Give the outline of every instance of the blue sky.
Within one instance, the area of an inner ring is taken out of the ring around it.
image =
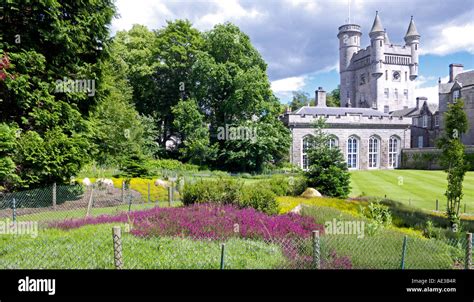
[[[440,76],[445,83],[448,72],[448,64],[461,62],[466,70],[474,69],[474,1],[470,0],[384,0],[210,0],[116,0],[120,17],[112,22],[112,31],[127,30],[134,24],[142,24],[151,29],[160,28],[166,24],[166,20],[189,19],[199,30],[209,30],[216,24],[228,21],[238,25],[250,38],[253,44],[263,56],[268,65],[268,74],[274,92],[284,104],[291,100],[292,91],[301,90],[313,95],[315,89],[321,85],[329,92],[339,84],[338,65],[338,41],[336,36],[338,27],[348,21],[350,8],[351,23],[361,24],[363,34],[361,44],[364,49],[369,43],[368,34],[375,15],[375,11],[379,11],[382,23],[386,29],[392,43],[401,45],[412,14],[421,37],[420,75],[416,84],[417,96],[427,96],[430,102],[437,102],[437,83]]]

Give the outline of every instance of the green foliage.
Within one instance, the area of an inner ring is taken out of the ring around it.
[[[265,186],[260,184],[255,186],[245,186],[242,192],[242,196],[239,204],[243,207],[251,207],[255,209],[271,215],[278,214],[279,210],[279,205],[276,200],[275,195],[270,189]]]
[[[305,177],[301,176],[290,176],[276,175],[272,177],[267,181],[263,183],[268,186],[270,190],[278,196],[298,196],[303,193],[307,186],[307,181]]]
[[[467,115],[464,109],[464,101],[458,100],[454,103],[448,105],[448,110],[445,114],[445,132],[437,144],[442,150],[442,154],[441,161],[447,173],[448,186],[445,195],[447,198],[447,214],[450,221],[452,230],[456,233],[460,226],[460,218],[459,214],[460,206],[463,196],[463,183],[465,175],[469,167],[465,159],[465,147],[461,140],[462,135],[468,130],[468,124]]]
[[[121,172],[118,176],[124,177],[128,179],[140,177],[145,177],[150,176],[150,171],[145,158],[142,155],[136,154],[125,159],[123,163],[120,168]]]
[[[71,2],[54,0],[48,1],[21,1],[8,1],[2,12],[2,39],[0,43],[0,55],[9,57],[10,63],[5,80],[0,80],[0,94],[2,101],[0,115],[0,122],[17,125],[24,132],[18,140],[18,148],[8,161],[7,165],[11,166],[11,159],[15,163],[17,178],[10,183],[10,187],[35,186],[52,181],[62,182],[69,181],[69,177],[78,172],[92,152],[94,145],[89,143],[90,126],[85,120],[90,107],[97,101],[96,96],[91,95],[86,91],[56,91],[58,81],[69,80],[86,80],[95,81],[95,87],[100,87],[101,77],[100,60],[104,57],[108,36],[108,25],[116,12],[112,0],[90,0],[78,2]]]
[[[382,227],[389,226],[392,224],[392,216],[389,208],[386,206],[378,202],[370,202],[367,207],[360,209],[363,216],[370,220],[367,226],[367,230],[370,235],[372,235],[379,231]]]
[[[227,178],[220,178],[216,180],[212,179],[201,179],[193,183],[186,183],[184,188],[183,201],[182,199],[184,205],[188,205],[196,203],[207,203],[230,204],[239,204],[241,197],[241,192],[243,185],[243,183],[233,179]]]
[[[338,85],[338,87],[331,91],[327,96],[327,98],[326,103],[328,107],[340,107],[340,85]]]
[[[204,115],[200,113],[197,102],[193,99],[189,99],[187,100],[182,100],[171,109],[174,117],[173,125],[178,133],[181,141],[182,147],[180,150],[182,157],[192,163],[202,165],[208,161],[215,158],[217,150],[217,144],[210,145],[209,130],[204,121]]]
[[[148,165],[155,175],[156,174],[161,174],[161,170],[167,170],[178,171],[178,172],[182,171],[186,171],[195,172],[199,170],[199,166],[190,164],[186,164],[181,162],[177,160],[167,159],[160,159],[158,160],[150,160],[148,161]]]
[[[326,196],[346,198],[350,192],[350,175],[348,171],[347,165],[340,149],[336,147],[332,148],[329,147],[329,142],[330,136],[324,132],[325,122],[322,118],[315,122],[315,134],[311,141],[311,148],[308,152],[309,170],[305,173],[308,180],[308,186],[316,189],[322,194]]]
[[[295,91],[294,90],[292,99],[289,105],[292,111],[294,111],[304,106],[314,106],[315,102],[314,98],[310,98],[309,94],[305,92],[301,91]]]
[[[6,124],[0,122],[0,191],[6,188],[7,189],[13,183],[19,180],[19,177],[15,174],[15,170],[16,166],[12,159],[12,155],[14,154],[16,142],[15,133],[15,129],[11,128]]]

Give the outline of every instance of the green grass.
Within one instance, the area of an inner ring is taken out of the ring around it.
[[[56,229],[47,229],[40,231],[38,237],[0,235],[0,269],[110,269],[114,268],[113,246],[111,224],[91,225],[67,231]],[[198,241],[185,238],[169,237],[143,239],[124,232],[122,238],[124,268],[133,269],[218,269],[220,264],[221,246],[219,242],[203,240]],[[225,268],[234,269],[260,269],[278,267],[286,261],[280,249],[275,245],[255,241],[239,239],[230,239],[226,241]]]
[[[350,197],[366,196],[381,197],[387,196],[387,198],[399,201],[407,205],[411,199],[411,205],[428,210],[435,210],[436,206],[436,199],[439,199],[439,210],[444,211],[445,207],[445,198],[444,194],[447,186],[446,177],[446,173],[442,171],[412,170],[375,170],[371,171],[355,171],[351,172],[351,183],[352,189]],[[464,194],[463,204],[466,201],[468,213],[474,213],[474,172],[468,172],[463,183]],[[399,183],[399,177],[402,177],[402,183]],[[462,210],[464,209],[464,205],[462,205]]]

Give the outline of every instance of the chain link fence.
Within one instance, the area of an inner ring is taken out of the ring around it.
[[[180,205],[179,186],[164,187],[155,185],[151,179],[141,184],[128,184],[124,182],[116,186],[110,185],[104,185],[96,182],[88,186],[80,185],[52,185],[45,187],[9,193],[0,193],[0,221],[8,219],[14,221],[38,221],[42,225],[46,222],[71,218],[77,218],[107,214],[114,214],[119,212],[136,210],[158,206],[165,207]]]
[[[29,236],[19,235],[7,244],[0,246],[0,269],[464,269],[472,266],[472,237],[458,240],[442,240],[409,238],[402,241],[392,241],[386,238],[375,236],[357,238],[341,235],[321,235],[314,231],[311,238],[285,238],[251,239],[237,236],[228,238],[199,238],[182,236],[142,237],[131,234],[129,225],[125,224],[118,226],[107,224],[99,226],[86,226],[70,232],[70,236],[53,236],[54,230],[40,234],[36,239]]]

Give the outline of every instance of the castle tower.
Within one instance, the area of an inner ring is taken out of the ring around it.
[[[380,77],[383,73],[384,48],[384,42],[386,35],[385,31],[383,27],[377,11],[373,24],[372,28],[369,34],[371,41],[371,59],[372,57],[371,64],[371,75],[376,78]]]
[[[411,19],[407,32],[404,39],[406,43],[406,46],[410,47],[411,51],[410,75],[410,79],[413,80],[417,78],[418,74],[418,66],[419,64],[418,57],[420,37],[421,37],[417,30],[412,15]]]
[[[339,27],[339,32],[337,36],[339,39],[339,52],[340,56],[339,60],[340,72],[340,106],[345,107],[349,106],[349,102],[351,102],[355,99],[351,89],[353,85],[353,77],[352,72],[349,68],[353,55],[360,50],[360,38],[362,34],[359,25],[355,24],[346,24]]]

